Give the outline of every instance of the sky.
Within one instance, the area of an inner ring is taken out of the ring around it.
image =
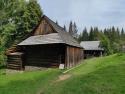
[[[92,26],[97,26],[101,29],[107,28],[113,26],[115,26],[121,28],[125,28],[125,0],[38,0],[38,1],[40,5],[43,10],[44,14],[46,15],[54,21],[58,20],[59,25],[64,26],[64,24],[68,27],[69,24],[71,20],[76,22],[79,32],[81,32],[84,28],[85,27],[90,28]]]

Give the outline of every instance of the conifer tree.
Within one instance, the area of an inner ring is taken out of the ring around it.
[[[71,20],[69,27],[69,33],[75,38],[79,37],[78,36],[77,34],[78,30],[75,22],[74,21],[74,25]]]
[[[58,26],[58,21],[56,19],[56,23]]]
[[[92,41],[94,40],[94,35],[93,30],[94,32],[93,27],[91,27],[89,35],[89,40]]]
[[[95,27],[93,31],[93,39],[94,41],[98,40],[98,35],[99,31],[98,27]]]
[[[78,34],[78,29],[76,23],[74,21],[73,30],[73,34],[76,39],[78,37],[77,32]]]
[[[64,30],[67,31],[66,28],[65,24],[64,26]]]
[[[73,27],[72,21],[70,21],[69,28],[69,32],[72,36],[73,34],[72,25]]]
[[[122,27],[121,34],[121,40],[124,41],[125,41],[125,32],[123,28]]]
[[[88,41],[89,39],[88,33],[86,27],[85,28],[82,33],[82,41]]]

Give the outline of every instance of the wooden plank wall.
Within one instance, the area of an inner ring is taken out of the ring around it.
[[[67,46],[66,53],[65,57],[66,55],[65,60],[65,66],[68,68],[70,68],[77,65],[77,64],[81,62],[79,61],[83,59],[83,49],[69,46]]]
[[[53,30],[53,29],[44,18],[36,29],[33,35],[35,36],[36,35],[43,35],[53,33],[58,33]]]

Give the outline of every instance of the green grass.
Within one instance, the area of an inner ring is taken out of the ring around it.
[[[106,67],[119,64],[124,64],[125,60],[125,55],[123,54],[115,54],[113,55],[104,57],[96,58],[91,59],[87,60],[84,61],[84,64],[83,64],[79,67],[77,69],[75,68],[74,70],[70,71],[70,73],[77,74],[83,74],[81,75],[85,74],[84,75],[89,73],[92,72],[97,71],[95,70],[101,69],[105,67]]]
[[[68,79],[64,81],[59,82],[55,84],[55,83],[48,87],[44,92],[44,94],[125,94],[125,55],[113,55],[111,56],[99,58],[96,58],[88,60],[85,61],[84,64],[81,65],[70,71],[67,73],[72,75],[71,78]]]
[[[47,85],[51,82],[53,78],[58,77],[56,76],[60,74],[60,71],[58,70],[50,69],[48,70],[43,71],[29,72],[16,74],[8,75],[0,75],[0,94],[35,94],[41,90],[41,89],[45,88],[45,85]]]
[[[66,74],[71,75],[71,77],[65,80],[60,81],[56,81],[58,80],[58,76],[63,75],[64,75],[61,70],[55,69],[51,69],[43,71],[32,72],[28,72],[20,74],[8,75],[0,75],[0,94],[125,94],[125,54],[116,54],[111,56],[96,58],[86,60],[79,66],[71,70]]]

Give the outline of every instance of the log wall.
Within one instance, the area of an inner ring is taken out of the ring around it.
[[[7,68],[9,69],[22,70],[24,69],[24,64],[23,66],[24,62],[23,55],[22,53],[12,53],[8,55],[7,56]]]

